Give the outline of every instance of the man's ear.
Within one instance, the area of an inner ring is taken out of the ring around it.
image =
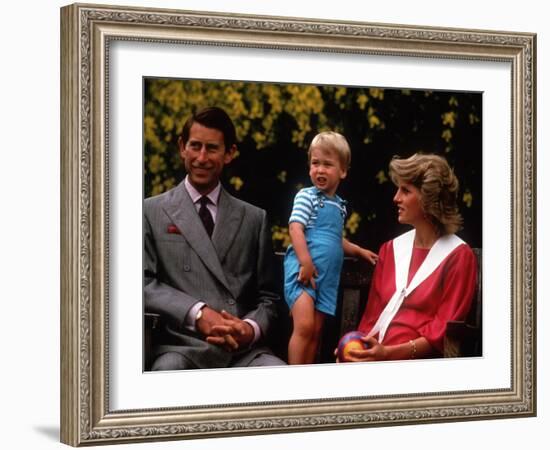
[[[183,141],[182,137],[180,136],[178,139],[177,143],[180,157],[182,161],[185,159],[185,144]]]
[[[232,161],[235,156],[237,149],[237,147],[234,143],[229,150],[230,151],[226,151],[224,155],[224,164],[228,164]]]

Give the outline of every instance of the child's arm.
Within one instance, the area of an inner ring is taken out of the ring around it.
[[[311,256],[308,249],[304,231],[304,226],[298,222],[291,222],[289,226],[289,233],[292,243],[292,245],[296,254],[301,267],[298,276],[298,281],[307,286],[307,285],[311,284],[314,289],[316,289],[314,277],[317,276],[317,271],[313,264]]]
[[[345,255],[349,256],[358,257],[368,260],[371,264],[375,265],[378,259],[377,254],[367,249],[363,248],[356,244],[352,243],[345,238],[343,238],[343,248]]]

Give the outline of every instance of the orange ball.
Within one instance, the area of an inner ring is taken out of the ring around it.
[[[358,331],[353,331],[344,335],[340,340],[338,346],[338,351],[337,353],[339,362],[347,362],[349,356],[349,352],[356,349],[363,350],[368,348],[368,344],[363,341],[362,338],[366,337],[366,334]]]

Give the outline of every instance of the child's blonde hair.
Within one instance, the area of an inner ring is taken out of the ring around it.
[[[332,151],[336,153],[344,170],[348,170],[351,162],[351,152],[350,147],[345,137],[337,132],[330,131],[326,131],[318,134],[314,137],[309,147],[308,154],[308,162],[311,162],[311,155],[313,148],[319,148],[324,151]]]

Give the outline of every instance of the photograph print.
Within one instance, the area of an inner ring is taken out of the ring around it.
[[[143,239],[144,371],[345,363],[471,356],[482,356],[481,277],[482,232],[482,93],[476,92],[189,79],[147,78],[143,78]]]

